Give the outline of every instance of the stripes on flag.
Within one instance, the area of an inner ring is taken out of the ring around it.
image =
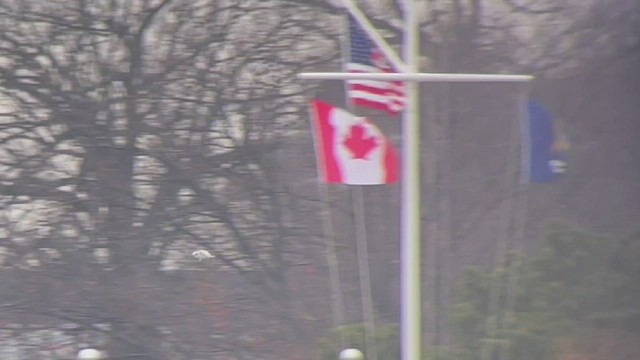
[[[347,94],[352,104],[356,106],[365,107],[387,112],[394,115],[405,108],[405,95],[403,83],[398,81],[354,80],[347,80]],[[351,73],[391,73],[396,72],[391,66],[384,55],[369,38],[352,16],[348,14],[349,30],[349,57],[346,61],[345,70]]]

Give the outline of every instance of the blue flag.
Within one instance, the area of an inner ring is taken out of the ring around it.
[[[556,128],[552,114],[542,106],[535,102],[531,101],[528,104],[528,118],[523,130],[523,162],[522,177],[524,182],[537,183],[549,183],[556,182],[559,178],[566,170],[566,161],[563,153],[567,146],[566,142],[561,142],[558,136],[555,132]]]

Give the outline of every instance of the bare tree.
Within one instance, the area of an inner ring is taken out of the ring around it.
[[[62,300],[47,308],[45,294],[34,295],[21,309],[89,325],[102,322],[112,324],[112,350],[121,355],[136,353],[155,358],[171,358],[157,346],[166,336],[181,339],[182,333],[162,334],[163,325],[171,329],[169,315],[153,319],[135,314],[149,314],[151,298],[167,291],[173,294],[174,306],[157,306],[158,311],[190,302],[174,300],[180,294],[166,286],[186,290],[182,277],[162,275],[158,270],[185,269],[185,260],[194,248],[205,247],[215,254],[222,267],[242,276],[250,294],[266,304],[264,310],[295,326],[288,310],[287,276],[291,241],[305,234],[292,222],[292,215],[283,204],[288,195],[273,156],[282,138],[300,129],[305,87],[296,82],[295,75],[302,68],[325,63],[337,56],[331,28],[326,28],[312,9],[284,1],[193,1],[171,0],[74,1],[4,0],[0,2],[0,53],[0,103],[1,196],[7,247],[4,262],[29,273],[28,281],[41,286],[54,278]],[[145,294],[144,287],[157,288]]]

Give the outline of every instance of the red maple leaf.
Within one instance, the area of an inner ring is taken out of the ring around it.
[[[352,154],[352,159],[366,159],[368,154],[375,148],[378,146],[375,136],[365,138],[365,128],[361,125],[352,125],[349,134],[343,143]]]

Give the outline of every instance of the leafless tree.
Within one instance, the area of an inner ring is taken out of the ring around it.
[[[3,204],[3,264],[11,266],[16,277],[27,272],[26,281],[15,286],[54,289],[60,301],[52,301],[45,292],[35,294],[19,309],[88,325],[104,322],[112,324],[112,349],[117,355],[138,354],[143,357],[172,358],[157,345],[168,338],[187,341],[181,333],[161,331],[182,320],[187,323],[200,315],[186,312],[152,318],[152,303],[158,303],[162,293],[172,293],[174,305],[157,306],[156,311],[187,306],[193,295],[178,293],[190,289],[182,275],[165,275],[158,270],[188,270],[192,250],[203,247],[215,254],[219,266],[241,276],[250,294],[279,319],[295,326],[288,308],[287,271],[291,263],[291,241],[304,235],[283,203],[289,195],[273,156],[283,137],[294,133],[306,124],[303,108],[305,88],[294,77],[299,70],[335,59],[334,30],[324,25],[312,9],[285,1],[81,0],[68,1],[4,0],[0,2],[0,102],[1,200]],[[217,349],[228,349],[233,335],[229,333]],[[200,340],[206,345],[213,340],[205,335]]]

